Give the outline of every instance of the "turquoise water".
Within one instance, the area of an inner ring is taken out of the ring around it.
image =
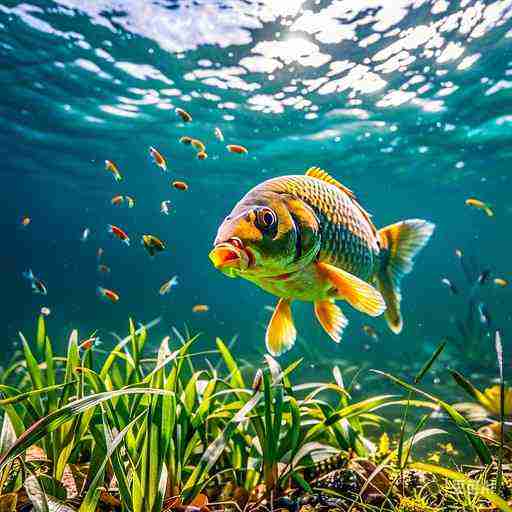
[[[443,337],[449,336],[451,364],[494,372],[491,335],[499,327],[509,348],[511,288],[495,287],[493,277],[512,278],[510,262],[510,167],[512,134],[512,2],[392,0],[273,1],[58,0],[0,4],[0,78],[2,86],[0,140],[2,225],[4,358],[16,348],[18,329],[30,333],[41,306],[50,307],[49,331],[62,339],[76,326],[84,336],[96,328],[107,347],[113,340],[109,332],[125,332],[129,315],[140,321],[163,318],[154,332],[155,343],[172,327],[203,333],[202,346],[210,348],[216,335],[228,340],[239,335],[233,351],[240,357],[255,358],[264,353],[264,331],[276,299],[246,281],[228,279],[211,266],[208,256],[218,225],[245,192],[268,177],[304,172],[309,166],[321,166],[354,191],[378,227],[403,219],[420,217],[436,223],[436,233],[403,286],[405,330],[399,337],[388,332],[382,319],[371,319],[345,305],[344,310],[350,322],[341,345],[335,345],[316,324],[310,304],[293,304],[300,340],[285,360],[305,356],[311,365],[345,359],[356,365],[403,366],[423,361]],[[477,351],[459,336],[455,321],[465,319],[469,289],[482,269],[492,270],[490,282],[474,290],[475,305],[484,302],[493,317],[490,327],[475,322]],[[167,242],[167,250],[151,260],[138,241],[143,233],[153,233]],[[209,158],[201,162],[178,139],[187,134],[205,142]],[[34,295],[21,273],[29,268],[48,285],[48,296]],[[107,235],[107,224],[122,226],[133,240],[130,248]],[[493,203],[494,218],[464,204],[471,196]],[[95,294],[98,284],[119,292],[118,304],[102,303]],[[153,145],[168,159],[169,172],[164,175],[147,154]],[[112,206],[109,200],[117,194],[128,194],[137,200],[134,209]],[[455,251],[458,247],[476,268],[467,283]],[[114,160],[125,179],[118,184],[104,169],[104,159]],[[180,283],[167,296],[158,295],[159,286],[176,274]],[[97,273],[97,248],[104,248],[102,262],[112,268],[109,275]],[[194,121],[186,126],[173,112],[177,106],[191,112]],[[225,143],[244,144],[250,153],[240,156],[226,151]],[[371,341],[361,330],[368,323],[381,334],[378,342]],[[443,276],[451,279],[461,292],[453,297],[441,283]],[[169,186],[173,179],[185,180],[190,187],[185,193]],[[170,216],[159,213],[162,200],[172,201]],[[207,313],[192,313],[193,305],[208,304]],[[225,144],[214,138],[214,127],[222,129]],[[92,231],[86,243],[79,240],[87,226]],[[19,226],[23,215],[32,218],[27,228]]]

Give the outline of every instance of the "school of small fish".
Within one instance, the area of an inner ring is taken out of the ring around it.
[[[155,234],[145,233],[140,235],[141,244],[149,255],[151,257],[166,250],[166,243]],[[178,139],[179,143],[190,146],[194,150],[197,160],[204,160],[208,158],[205,142],[192,136],[185,135]],[[148,149],[149,156],[153,164],[165,174],[171,171],[166,157],[160,149],[151,145]],[[35,275],[32,270],[28,269],[23,276],[29,283],[33,293],[45,296],[48,294],[48,288],[44,281]],[[113,239],[118,240],[127,246],[131,246],[132,237],[123,226],[112,223],[107,225],[107,231]],[[132,196],[121,192],[111,197],[110,202],[112,206],[119,207],[123,206],[131,209],[135,207],[136,199]],[[104,159],[104,170],[111,175],[117,183],[126,181],[118,164],[112,159]],[[106,302],[117,303],[121,298],[118,291],[98,285],[96,289],[98,296]],[[111,273],[111,267],[103,261],[105,250],[99,246],[96,251],[96,268],[99,276],[106,276]],[[163,283],[158,289],[159,295],[166,295],[178,285],[178,276],[175,275]],[[175,113],[183,122],[189,126],[193,119],[191,114],[182,108],[176,108]],[[173,208],[172,200],[166,199],[161,201],[159,210],[162,215],[169,216]],[[190,188],[186,181],[178,179],[172,179],[169,186],[180,191],[186,191]],[[88,339],[81,341],[80,348],[85,350],[97,344],[100,339],[92,334]],[[244,154],[248,152],[245,147],[237,144],[226,145],[227,150],[234,153]],[[84,243],[88,242],[93,231],[90,227],[85,227],[80,236],[80,241]],[[27,229],[32,222],[32,217],[25,215],[20,218],[20,228]],[[209,311],[209,306],[205,304],[197,304],[192,307],[193,313],[203,313]],[[219,127],[215,127],[212,135],[219,142],[224,142],[224,135]],[[44,316],[50,315],[50,308],[46,306],[41,306],[39,313]]]

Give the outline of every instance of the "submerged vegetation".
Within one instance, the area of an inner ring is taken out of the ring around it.
[[[33,342],[20,335],[21,351],[1,374],[3,423],[0,438],[0,511],[26,510],[91,512],[98,510],[140,511],[275,510],[373,510],[411,512],[445,510],[512,510],[507,503],[512,487],[512,476],[507,465],[512,447],[508,445],[504,425],[510,413],[512,391],[501,386],[481,392],[454,369],[451,375],[480,406],[480,417],[470,416],[468,406],[452,405],[421,389],[421,383],[445,347],[441,345],[410,382],[384,372],[373,372],[390,381],[404,394],[383,394],[355,400],[351,386],[344,383],[343,368],[333,367],[333,381],[293,384],[294,374],[300,368],[301,359],[284,368],[273,358],[267,355],[260,368],[240,368],[225,342],[217,338],[215,351],[194,352],[196,336],[184,336],[176,331],[162,340],[156,355],[150,356],[146,349],[149,327],[129,322],[129,333],[108,353],[96,348],[94,335],[81,342],[76,330],[71,333],[65,356],[56,356],[41,314]],[[484,421],[488,416],[499,432],[494,438],[480,432],[473,420]],[[440,429],[433,422],[443,414],[454,428]],[[471,466],[460,466],[457,457],[471,458]],[[446,442],[449,434],[460,441]],[[440,435],[445,444],[436,444]]]

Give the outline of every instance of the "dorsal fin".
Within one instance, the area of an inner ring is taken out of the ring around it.
[[[343,185],[331,176],[324,170],[318,167],[309,167],[304,175],[315,178],[328,183],[337,187],[347,194],[351,199],[356,199],[355,195],[353,191]]]
[[[373,223],[371,219],[371,215],[359,204],[355,195],[353,191],[343,185],[338,181],[331,176],[324,170],[318,167],[313,166],[307,169],[305,175],[310,177],[315,178],[328,183],[335,186],[344,192],[352,201],[356,208],[358,208],[362,215],[366,219],[375,235],[377,234],[377,230]]]

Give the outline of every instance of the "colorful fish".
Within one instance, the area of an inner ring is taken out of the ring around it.
[[[225,147],[227,148],[229,152],[240,154],[247,154],[248,152],[247,148],[244,147],[244,146],[236,144],[230,144]]]
[[[494,281],[494,284],[501,287],[505,287],[508,285],[508,281],[502,278],[494,278],[493,283]]]
[[[209,312],[209,306],[205,304],[197,304],[193,306],[192,311],[195,313]]]
[[[21,226],[23,227],[27,227],[31,222],[31,218],[27,216],[26,216],[22,218],[21,222]]]
[[[200,160],[205,160],[208,156],[208,154],[204,151],[199,151],[196,155],[196,157]]]
[[[110,160],[105,160],[105,169],[113,174],[115,180],[117,181],[121,181],[122,177],[116,165]]]
[[[183,109],[179,108],[176,108],[175,111],[177,115],[179,115],[182,120],[187,123],[192,121],[192,117],[188,112]]]
[[[118,238],[124,243],[129,246],[130,244],[130,240],[126,232],[117,226],[113,225],[109,225],[108,228],[108,232],[114,235],[114,236]]]
[[[97,288],[97,292],[100,297],[106,299],[111,302],[114,303],[118,302],[120,298],[118,294],[114,291],[109,289],[107,289],[100,286]]]
[[[458,290],[454,284],[447,278],[442,278],[441,281],[442,284],[448,288],[453,295],[457,295],[458,294]]]
[[[191,145],[193,138],[189,136],[182,136],[179,140],[179,142],[185,145]]]
[[[474,207],[481,210],[485,212],[487,216],[491,217],[494,216],[494,212],[489,204],[475,198],[468,198],[465,202],[466,205]]]
[[[30,282],[33,293],[43,295],[47,295],[47,288],[44,282],[38,278],[34,275],[32,270],[30,269],[23,273],[23,277],[27,279]]]
[[[172,184],[173,187],[179,190],[186,191],[188,190],[188,185],[186,182],[182,181],[173,181]]]
[[[111,200],[111,204],[114,205],[118,206],[122,204],[124,201],[124,196],[122,195],[115,195]]]
[[[204,152],[206,148],[203,142],[197,139],[192,139],[190,143],[198,152]]]
[[[166,172],[167,170],[167,165],[166,160],[160,152],[155,148],[151,146],[149,149],[150,156],[152,157],[155,164],[162,169],[162,171]]]
[[[363,328],[363,331],[367,336],[371,338],[375,341],[378,341],[379,339],[379,335],[375,329],[372,326],[368,325],[363,325],[362,330]]]
[[[170,292],[172,288],[178,285],[178,277],[174,275],[171,279],[162,284],[160,288],[159,289],[159,293],[160,295],[164,295]]]
[[[86,243],[90,235],[91,231],[90,228],[85,228],[82,233],[81,238],[81,242]]]
[[[150,256],[152,257],[158,252],[162,252],[166,247],[164,242],[157,237],[150,234],[146,234],[142,236],[141,243],[145,248]]]
[[[169,215],[170,211],[170,209],[171,201],[167,200],[165,200],[161,202],[160,208],[160,212],[165,215]]]
[[[314,302],[314,311],[319,322],[333,340],[338,342],[348,321],[334,300],[343,299],[356,309],[374,317],[384,313],[389,327],[396,334],[401,332],[403,323],[400,311],[400,280],[412,270],[414,258],[430,239],[435,227],[432,223],[418,219],[405,220],[377,230],[368,214],[360,205],[351,191],[318,167],[311,167],[305,174],[280,177],[265,181],[248,192],[225,219],[219,228],[210,257],[214,266],[229,277],[242,277],[280,298],[266,331],[266,347],[271,354],[278,355],[290,349],[294,344],[297,333],[292,319],[290,303],[294,299]]]
[[[215,126],[214,133],[215,137],[221,142],[225,141],[224,140],[224,136],[220,128],[216,127]]]

